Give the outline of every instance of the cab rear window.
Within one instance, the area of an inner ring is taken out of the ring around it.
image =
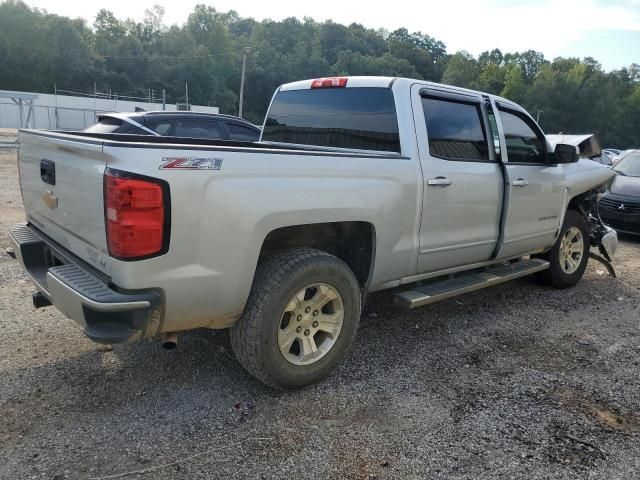
[[[390,88],[324,88],[319,89],[284,91],[276,94],[266,120],[262,140],[272,142],[394,152],[400,152],[400,145],[397,118],[393,93]]]

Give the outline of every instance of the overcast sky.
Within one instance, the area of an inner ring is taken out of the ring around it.
[[[549,60],[557,56],[593,56],[608,70],[640,62],[640,0],[448,0],[435,2],[408,0],[353,2],[342,0],[306,0],[287,1],[225,0],[209,1],[185,0],[177,1],[145,0],[73,1],[59,0],[25,0],[28,4],[42,8],[50,12],[73,17],[82,17],[92,23],[96,13],[102,8],[108,8],[120,18],[132,17],[137,20],[143,19],[145,9],[159,3],[166,8],[165,24],[183,23],[196,3],[206,3],[221,11],[233,9],[244,17],[280,19],[292,16],[300,18],[311,17],[319,21],[330,19],[345,24],[356,22],[372,28],[385,28],[389,30],[405,27],[411,31],[422,31],[444,42],[449,52],[466,50],[475,55],[483,51],[498,47],[504,52],[533,49],[543,52]]]

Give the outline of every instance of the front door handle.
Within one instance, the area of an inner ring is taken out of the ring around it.
[[[427,185],[432,186],[440,186],[444,187],[448,186],[452,184],[452,181],[448,178],[440,176],[437,176],[439,177],[428,179],[427,181]]]
[[[512,182],[512,185],[515,187],[524,187],[528,185],[528,181],[527,180],[522,178],[518,178]]]

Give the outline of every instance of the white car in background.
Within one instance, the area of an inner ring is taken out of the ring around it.
[[[611,159],[616,156],[620,154],[623,151],[619,149],[609,148],[607,148],[602,150],[602,153],[606,155]]]
[[[630,149],[622,151],[620,153],[612,158],[612,162],[614,166],[616,164],[628,155],[633,152],[637,150],[634,149]]]

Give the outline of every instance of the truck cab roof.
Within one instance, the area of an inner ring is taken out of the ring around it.
[[[344,88],[391,88],[395,86],[402,88],[409,88],[415,84],[419,84],[436,89],[445,89],[448,91],[463,94],[470,94],[487,96],[492,98],[504,105],[519,110],[525,111],[521,106],[505,98],[495,95],[470,89],[444,84],[423,80],[404,77],[374,76],[337,76],[302,80],[281,85],[276,93],[281,91],[304,90],[313,88],[314,82],[332,79],[347,79]]]

